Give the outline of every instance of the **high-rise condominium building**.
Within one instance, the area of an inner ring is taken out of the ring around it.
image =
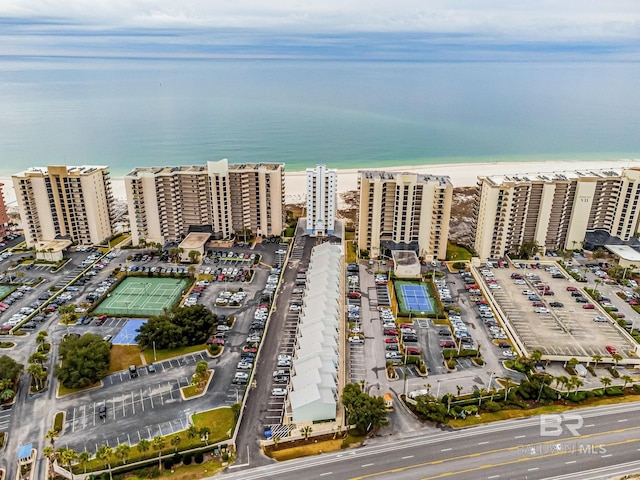
[[[183,239],[191,229],[209,231],[218,238],[229,238],[234,234],[251,233],[261,235],[281,235],[285,221],[284,196],[284,164],[230,164],[224,159],[216,162],[208,162],[206,166],[193,166],[138,168],[124,177],[133,244],[138,245],[141,240],[163,243],[167,241],[178,241]]]
[[[409,173],[391,173],[380,171],[359,171],[358,176],[358,186],[360,202],[358,226],[358,249],[369,251],[372,257],[389,256],[390,250],[412,250],[426,260],[437,259],[445,259],[449,227],[453,188],[449,177]]]
[[[307,209],[306,224],[307,234],[316,236],[331,235],[334,233],[337,204],[337,171],[332,169],[327,169],[325,165],[317,165],[316,169],[307,169]]]
[[[113,235],[113,197],[108,167],[104,166],[49,166],[45,167],[32,168],[12,176],[20,214],[23,224],[26,243],[30,247],[35,247],[40,243],[58,239],[68,239],[82,245],[99,244]]]
[[[621,172],[608,170],[563,172],[559,173],[479,177],[479,191],[475,214],[475,249],[481,259],[496,258],[517,250],[523,245],[532,245],[534,241],[543,251],[550,250],[580,248],[587,232],[595,230],[603,230],[626,241],[638,230],[639,216],[638,202],[640,194],[640,169],[632,168]]]
[[[8,230],[9,218],[6,207],[3,190],[4,184],[0,184],[0,239],[3,239],[9,233]]]

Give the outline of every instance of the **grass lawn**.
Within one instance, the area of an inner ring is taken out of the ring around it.
[[[490,422],[539,415],[544,414],[557,413],[581,408],[638,401],[638,395],[628,394],[630,395],[593,399],[578,404],[558,405],[548,405],[526,410],[516,409],[504,410],[496,412],[490,412],[481,413],[479,418],[472,415],[463,420],[461,419],[455,419],[448,422],[448,424],[456,428],[472,426]]]
[[[213,461],[203,462],[201,465],[193,464],[186,466],[178,466],[172,474],[171,471],[164,471],[162,475],[153,478],[163,479],[184,480],[195,480],[214,475],[222,469],[222,462],[213,460]],[[130,474],[125,474],[123,478],[125,480],[145,480],[150,477],[139,477],[134,473]]]
[[[94,388],[102,386],[102,382],[98,382],[94,384],[83,388],[74,388],[70,389],[65,387],[62,383],[58,383],[58,396],[63,396],[80,392],[88,390]]]
[[[128,369],[129,365],[134,365],[138,366],[142,365],[142,360],[140,354],[142,349],[137,345],[112,345],[110,353],[110,363],[109,374]]]
[[[186,354],[206,350],[207,348],[206,344],[201,344],[192,346],[175,349],[156,350],[156,357],[154,360],[154,353],[153,349],[145,349],[143,352],[145,359],[147,363],[152,363],[156,361],[162,361],[167,359],[172,358]]]
[[[357,245],[354,241],[347,241],[346,244],[346,262],[349,263],[354,263],[358,260],[357,259],[356,253]]]
[[[473,254],[463,247],[453,244],[449,242],[447,245],[446,259],[452,261],[461,261],[470,260]]]
[[[186,387],[181,387],[181,389],[185,398],[186,399],[203,394],[204,388],[208,387],[208,383],[210,378],[214,371],[209,370],[205,373],[207,374],[206,379],[203,383],[205,387],[201,388],[199,384],[193,384]]]
[[[233,410],[229,407],[222,407],[195,414],[192,417],[193,424],[199,429],[205,427],[209,427],[211,430],[208,442],[209,444],[218,442],[230,438],[235,424],[235,419]]]
[[[53,430],[58,432],[62,431],[63,426],[64,414],[63,412],[57,412],[54,418],[54,421]]]
[[[315,455],[328,452],[337,451],[347,448],[351,445],[362,442],[365,437],[359,437],[348,435],[345,439],[339,438],[335,440],[328,440],[314,443],[313,439],[308,439],[309,444],[287,448],[278,446],[278,450],[271,450],[268,455],[278,461],[284,461],[307,456]]]
[[[12,342],[6,342],[2,341],[4,342],[0,342],[0,348],[5,348],[5,349],[9,348],[13,348],[16,344]]]

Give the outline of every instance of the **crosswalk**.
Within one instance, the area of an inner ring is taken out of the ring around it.
[[[6,410],[4,411],[0,411],[0,432],[8,431],[10,423],[11,417],[11,411]]]

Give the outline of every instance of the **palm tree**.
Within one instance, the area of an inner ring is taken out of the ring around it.
[[[36,391],[40,391],[43,387],[42,383],[46,376],[46,372],[41,365],[33,363],[29,365],[27,369],[27,373],[31,374],[35,382]]]
[[[584,383],[584,382],[577,377],[574,376],[572,382],[574,389],[574,393],[577,393],[578,389],[585,384]]]
[[[58,450],[62,464],[67,466],[69,472],[71,472],[72,468],[72,462],[78,458],[78,454],[75,450],[68,448],[62,448]]]
[[[457,385],[456,388],[457,389],[457,393],[458,397],[460,396],[461,392],[462,391],[464,387],[463,387],[459,385]]]
[[[113,456],[114,452],[112,448],[106,445],[101,445],[98,449],[96,453],[96,458],[104,462],[108,468],[110,479],[112,479],[111,464],[111,459]]]
[[[570,393],[572,388],[573,388],[576,377],[572,376],[570,377],[568,377],[564,383],[565,386],[567,390],[565,397],[566,398],[568,398],[568,396]]]
[[[605,392],[606,390],[606,388],[612,383],[612,379],[609,377],[604,377],[600,379],[601,382],[605,388]]]
[[[59,435],[59,431],[52,429],[45,434],[45,438],[49,440],[52,446],[53,446],[55,442],[55,437],[56,439]]]
[[[431,388],[431,384],[428,383],[426,384],[425,385],[427,391],[427,395],[431,394],[430,393]]]
[[[199,431],[199,434],[202,442],[203,440],[208,446],[209,433],[210,435],[211,431],[209,427],[205,426],[206,427],[202,427]]]
[[[48,356],[40,352],[37,351],[30,355],[29,359],[29,363],[36,363],[40,365],[40,366],[44,366],[44,362],[46,362]]]
[[[274,447],[274,449],[278,447],[277,446],[281,438],[280,436],[276,435],[277,436],[273,436],[272,439]],[[335,436],[334,434],[334,438],[335,440]]]
[[[43,450],[43,455],[49,459],[49,473],[52,474],[53,472],[53,461],[55,453],[54,447],[50,446],[45,446]]]
[[[82,451],[78,456],[79,463],[82,465],[84,473],[86,473],[86,465],[90,460],[92,455],[91,453],[87,451]]]
[[[575,368],[579,362],[575,357],[570,358],[567,363],[572,369],[576,369]]]
[[[536,349],[537,350],[533,350],[530,355],[530,360],[534,365],[538,363],[541,359],[543,354],[540,350]]]
[[[38,350],[41,350],[44,344],[46,343],[47,339],[47,332],[43,330],[42,330],[38,332],[36,339],[36,341],[38,345]]]
[[[141,439],[138,443],[137,446],[137,450],[143,454],[143,455],[149,450],[151,446],[149,440],[145,439]]]
[[[120,444],[116,447],[115,452],[115,456],[121,461],[126,464],[126,462],[130,454],[130,446],[127,444]]]
[[[612,355],[612,359],[615,365],[616,368],[618,364],[623,358],[620,354],[616,353],[615,353]]]
[[[623,389],[626,389],[627,384],[631,383],[633,382],[633,378],[629,375],[624,375],[620,377],[624,382]]]
[[[161,463],[162,449],[165,447],[166,443],[164,437],[159,436],[155,436],[153,439],[153,443],[152,445],[154,450],[158,450],[159,469],[161,469]]]
[[[504,381],[504,386],[505,394],[504,401],[506,402],[508,394],[511,388],[516,385],[514,382],[512,382],[510,378],[505,378]]]
[[[307,425],[301,429],[302,436],[303,435],[306,441],[309,437],[313,430],[311,426]]]
[[[196,438],[198,435],[198,429],[194,424],[190,424],[188,428],[187,429],[187,437],[190,439]]]
[[[592,360],[594,363],[594,369],[597,368],[598,363],[602,361],[602,356],[597,354],[592,356]]]
[[[170,441],[171,444],[174,448],[174,452],[177,452],[178,448],[178,446],[181,440],[179,436],[175,435],[177,436],[172,437]]]

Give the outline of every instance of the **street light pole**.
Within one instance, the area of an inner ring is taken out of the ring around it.
[[[489,391],[491,387],[491,385],[493,378],[494,372],[490,372],[490,377],[487,387],[487,391]]]

